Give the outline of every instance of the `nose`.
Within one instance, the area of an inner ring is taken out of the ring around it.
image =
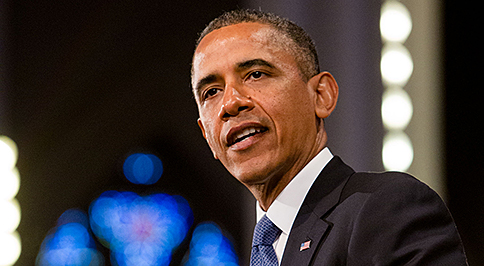
[[[222,120],[226,120],[231,117],[237,116],[240,112],[247,111],[251,110],[254,106],[254,104],[250,96],[242,94],[239,89],[234,86],[227,86],[225,90],[223,101],[220,112],[219,111],[219,116]]]

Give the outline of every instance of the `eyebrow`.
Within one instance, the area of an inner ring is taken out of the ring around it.
[[[255,66],[263,66],[275,69],[275,66],[265,60],[261,59],[254,59],[245,61],[242,62],[237,64],[236,69],[237,72],[242,71],[251,68]]]
[[[212,74],[209,75],[201,79],[196,85],[196,86],[194,90],[195,91],[197,96],[200,97],[200,93],[201,93],[203,87],[206,85],[214,82],[217,81],[218,77],[218,75]]]

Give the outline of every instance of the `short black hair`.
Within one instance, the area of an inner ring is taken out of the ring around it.
[[[239,9],[224,13],[210,22],[200,34],[195,46],[197,47],[203,38],[211,32],[220,28],[241,23],[259,23],[268,25],[272,27],[282,34],[288,37],[294,42],[286,44],[293,53],[302,74],[307,81],[312,77],[320,72],[318,57],[315,45],[311,38],[302,28],[291,21],[271,13],[247,9]]]

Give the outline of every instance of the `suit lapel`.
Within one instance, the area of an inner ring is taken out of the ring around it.
[[[288,265],[309,265],[311,259],[318,246],[326,232],[330,230],[330,225],[328,224],[312,213],[300,217],[304,219],[304,223],[292,228],[288,241],[286,245],[281,266]],[[300,248],[303,246],[310,246],[307,248]]]
[[[298,265],[309,265],[312,258],[315,252],[323,243],[326,235],[330,233],[332,225],[324,220],[324,217],[336,206],[339,201],[342,190],[348,179],[354,172],[351,168],[344,164],[339,157],[335,156],[325,167],[313,184],[306,197],[297,215],[292,227],[285,249],[281,266]]]

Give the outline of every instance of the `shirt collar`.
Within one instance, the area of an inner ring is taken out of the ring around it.
[[[291,181],[278,196],[270,206],[267,212],[263,211],[258,202],[256,203],[257,221],[261,219],[264,214],[268,216],[272,222],[286,234],[289,234],[293,223],[300,208],[310,188],[322,170],[333,157],[333,156],[329,149],[326,147],[313,158]]]

